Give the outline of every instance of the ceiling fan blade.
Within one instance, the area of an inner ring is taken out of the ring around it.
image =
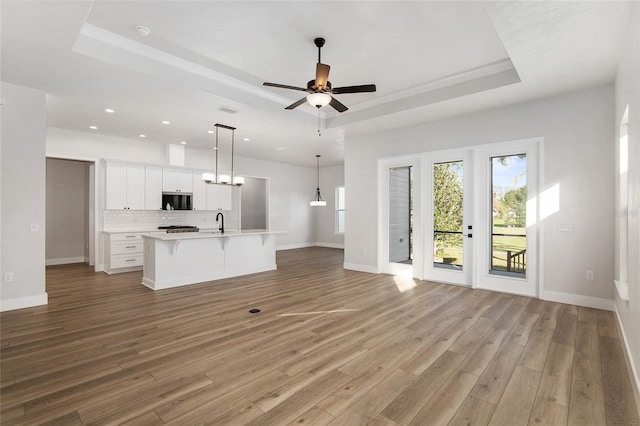
[[[326,89],[327,85],[329,72],[330,70],[330,66],[322,63],[317,63],[316,71],[315,86],[313,86],[317,89]]]
[[[341,113],[349,109],[348,108],[343,104],[333,97],[331,97],[331,100],[329,104],[331,106],[339,112]]]
[[[334,94],[360,93],[367,92],[376,92],[376,84],[365,84],[367,85],[349,86],[334,88],[330,91]]]
[[[305,97],[288,106],[284,109],[291,110],[303,104],[308,99]]]
[[[307,89],[293,86],[287,85],[278,84],[274,83],[264,82],[263,85],[265,86],[281,88],[294,90],[301,91],[307,91]]]

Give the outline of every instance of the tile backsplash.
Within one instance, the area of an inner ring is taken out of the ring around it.
[[[131,211],[105,210],[103,214],[104,231],[116,231],[120,229],[140,228],[141,229],[154,229],[159,226],[176,225],[186,225],[197,226],[201,228],[210,228],[219,226],[215,221],[218,211]],[[233,211],[223,211],[225,224],[225,228],[230,229],[238,229],[239,221],[238,214]]]

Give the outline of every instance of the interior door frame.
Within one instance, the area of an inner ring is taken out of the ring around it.
[[[423,257],[422,200],[422,180],[423,158],[422,154],[381,159],[378,160],[378,230],[378,272],[383,273],[404,276],[423,280],[423,266],[422,261]],[[413,178],[412,192],[413,200],[413,260],[411,265],[389,262],[389,168],[412,166]]]

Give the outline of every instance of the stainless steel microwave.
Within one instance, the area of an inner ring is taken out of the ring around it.
[[[162,192],[162,210],[192,210],[192,193],[172,192]]]

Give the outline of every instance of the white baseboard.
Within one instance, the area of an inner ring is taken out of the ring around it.
[[[298,243],[300,244],[296,244],[280,245],[276,246],[276,251],[285,250],[295,249],[313,247],[315,246],[315,243]]]
[[[343,267],[344,269],[377,274],[379,273],[378,268],[373,266],[349,263],[343,263]]]
[[[540,297],[541,299],[556,302],[576,305],[586,307],[610,311],[614,311],[614,304],[613,300],[579,295],[567,293],[544,290],[543,291]]]
[[[618,327],[621,333],[622,337],[624,350],[625,350],[626,358],[631,368],[632,378],[634,381],[634,395],[640,395],[640,377],[629,345],[624,328],[621,321],[618,309],[617,304],[614,303],[614,310],[616,318],[618,323]],[[640,403],[640,399],[636,399],[636,404]]]
[[[45,291],[45,293],[39,295],[2,300],[0,302],[0,312],[2,312],[26,308],[37,306],[46,305],[48,302],[48,295]]]
[[[317,242],[316,241],[315,246],[321,247],[332,248],[340,249],[344,249],[344,244],[327,243]]]
[[[94,271],[97,272],[103,272],[104,270],[104,264],[96,264],[94,268]]]
[[[50,259],[46,259],[45,264],[47,266],[67,264],[78,263],[83,263],[88,262],[87,258],[83,256],[80,256],[76,257],[60,258]]]

